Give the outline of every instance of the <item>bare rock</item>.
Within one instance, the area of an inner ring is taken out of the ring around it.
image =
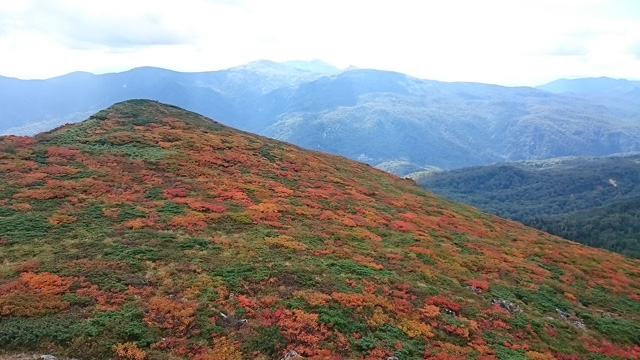
[[[585,330],[586,326],[580,318],[568,312],[563,311],[557,308],[555,310],[561,318],[571,323],[576,328],[581,330]]]
[[[571,316],[571,314],[567,312],[565,312],[557,308],[555,309],[558,314],[559,315],[564,319],[569,319]]]
[[[228,327],[239,328],[248,324],[249,320],[245,319],[238,319],[233,316],[230,316],[220,312],[221,322],[224,326]]]
[[[518,305],[510,301],[503,299],[493,299],[492,304],[497,304],[502,308],[511,313],[517,313],[522,312],[522,311]]]
[[[586,325],[580,320],[574,320],[573,323],[574,326],[579,329],[584,330],[586,329]]]

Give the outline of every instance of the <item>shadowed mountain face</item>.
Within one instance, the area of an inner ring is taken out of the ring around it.
[[[625,91],[608,91],[594,95],[589,90],[596,85],[548,85],[547,89],[588,89],[580,94],[556,94],[532,88],[514,88],[472,83],[448,83],[416,79],[402,74],[375,70],[339,70],[319,62],[301,62],[277,63],[262,61],[222,71],[202,73],[181,73],[155,68],[140,68],[117,74],[96,75],[75,73],[48,80],[26,81],[0,77],[0,90],[7,95],[0,98],[0,131],[7,133],[35,133],[69,121],[77,121],[114,102],[134,98],[148,98],[175,104],[217,119],[225,124],[294,143],[303,147],[341,155],[386,168],[409,169],[434,167],[448,169],[505,161],[546,158],[572,155],[595,156],[640,150],[640,106],[637,100],[640,88],[626,86],[634,82],[607,79],[625,84]],[[403,167],[387,166],[394,163],[406,163]]]
[[[295,352],[309,358],[354,359],[420,359],[584,358],[595,355],[625,358],[637,357],[640,332],[640,263],[613,253],[582,246],[438,197],[405,180],[345,158],[304,150],[289,144],[234,130],[194,113],[155,102],[138,100],[116,104],[82,122],[33,137],[0,137],[0,339],[3,351],[37,351],[90,359],[280,359]]]

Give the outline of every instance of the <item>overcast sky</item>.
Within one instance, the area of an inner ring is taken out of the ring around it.
[[[120,0],[98,1],[76,0],[13,0],[0,2],[0,75],[29,79],[53,77],[74,71],[87,71],[95,73],[118,72],[141,66],[156,66],[181,71],[205,71],[222,69],[261,59],[278,61],[319,59],[340,67],[354,66],[398,71],[421,78],[449,81],[469,81],[511,85],[537,85],[562,77],[604,76],[640,79],[640,0],[251,0]]]

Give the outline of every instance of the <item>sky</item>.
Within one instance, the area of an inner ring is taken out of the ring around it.
[[[318,59],[342,68],[352,66],[402,72],[419,78],[446,81],[471,81],[513,86],[535,86],[560,78],[600,77],[640,79],[640,0],[289,0],[120,0],[98,1],[76,0],[14,0],[0,2],[0,75],[28,79],[49,78],[76,71],[97,73],[118,72],[141,66],[154,66],[180,71],[210,71],[228,68],[263,59],[277,61]]]

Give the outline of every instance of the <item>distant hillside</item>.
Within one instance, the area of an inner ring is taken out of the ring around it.
[[[619,93],[629,91],[640,87],[640,81],[632,81],[625,79],[616,79],[605,77],[600,77],[598,78],[562,79],[556,80],[546,84],[538,86],[536,88],[554,93],[571,93],[585,95],[593,95],[609,93]]]
[[[630,211],[640,198],[640,155],[622,157],[551,159],[553,160],[510,163],[460,169],[454,171],[411,175],[420,185],[445,197],[473,205],[485,211],[516,220],[573,240],[594,246],[602,247],[640,257],[640,232],[635,232],[636,210]]]
[[[542,217],[527,221],[529,225],[566,238],[575,240],[587,245],[606,248],[633,257],[640,258],[640,196],[627,200],[622,200],[605,206],[553,216]]]
[[[640,99],[640,81],[632,81],[624,79],[615,79],[604,77],[599,78],[569,79],[557,80],[547,84],[538,87],[536,88],[554,93],[577,96],[584,98],[590,101],[604,106],[614,115],[622,118],[635,119],[636,123],[640,117],[640,106],[638,106],[638,99]]]
[[[409,181],[341,157],[303,150],[293,145],[234,130],[199,115],[153,101],[137,100],[119,103],[77,124],[65,126],[33,137],[0,136],[0,353],[30,351],[86,359],[193,359],[197,360],[292,359],[298,354],[310,359],[555,359],[634,358],[640,355],[640,262],[610,252],[582,246],[432,195]]]
[[[449,83],[417,79],[399,73],[361,69],[340,70],[320,62],[295,62],[279,63],[261,61],[230,69],[201,73],[181,73],[155,68],[139,68],[116,74],[95,75],[75,73],[52,79],[34,81],[0,78],[0,91],[6,95],[0,98],[0,132],[30,134],[67,122],[79,120],[112,103],[132,98],[148,98],[171,103],[216,119],[225,124],[296,144],[303,147],[344,156],[395,171],[399,176],[423,168],[449,169],[499,162],[569,156],[598,156],[640,150],[640,88],[593,97],[573,94],[556,94],[533,88],[511,88],[477,83]]]

